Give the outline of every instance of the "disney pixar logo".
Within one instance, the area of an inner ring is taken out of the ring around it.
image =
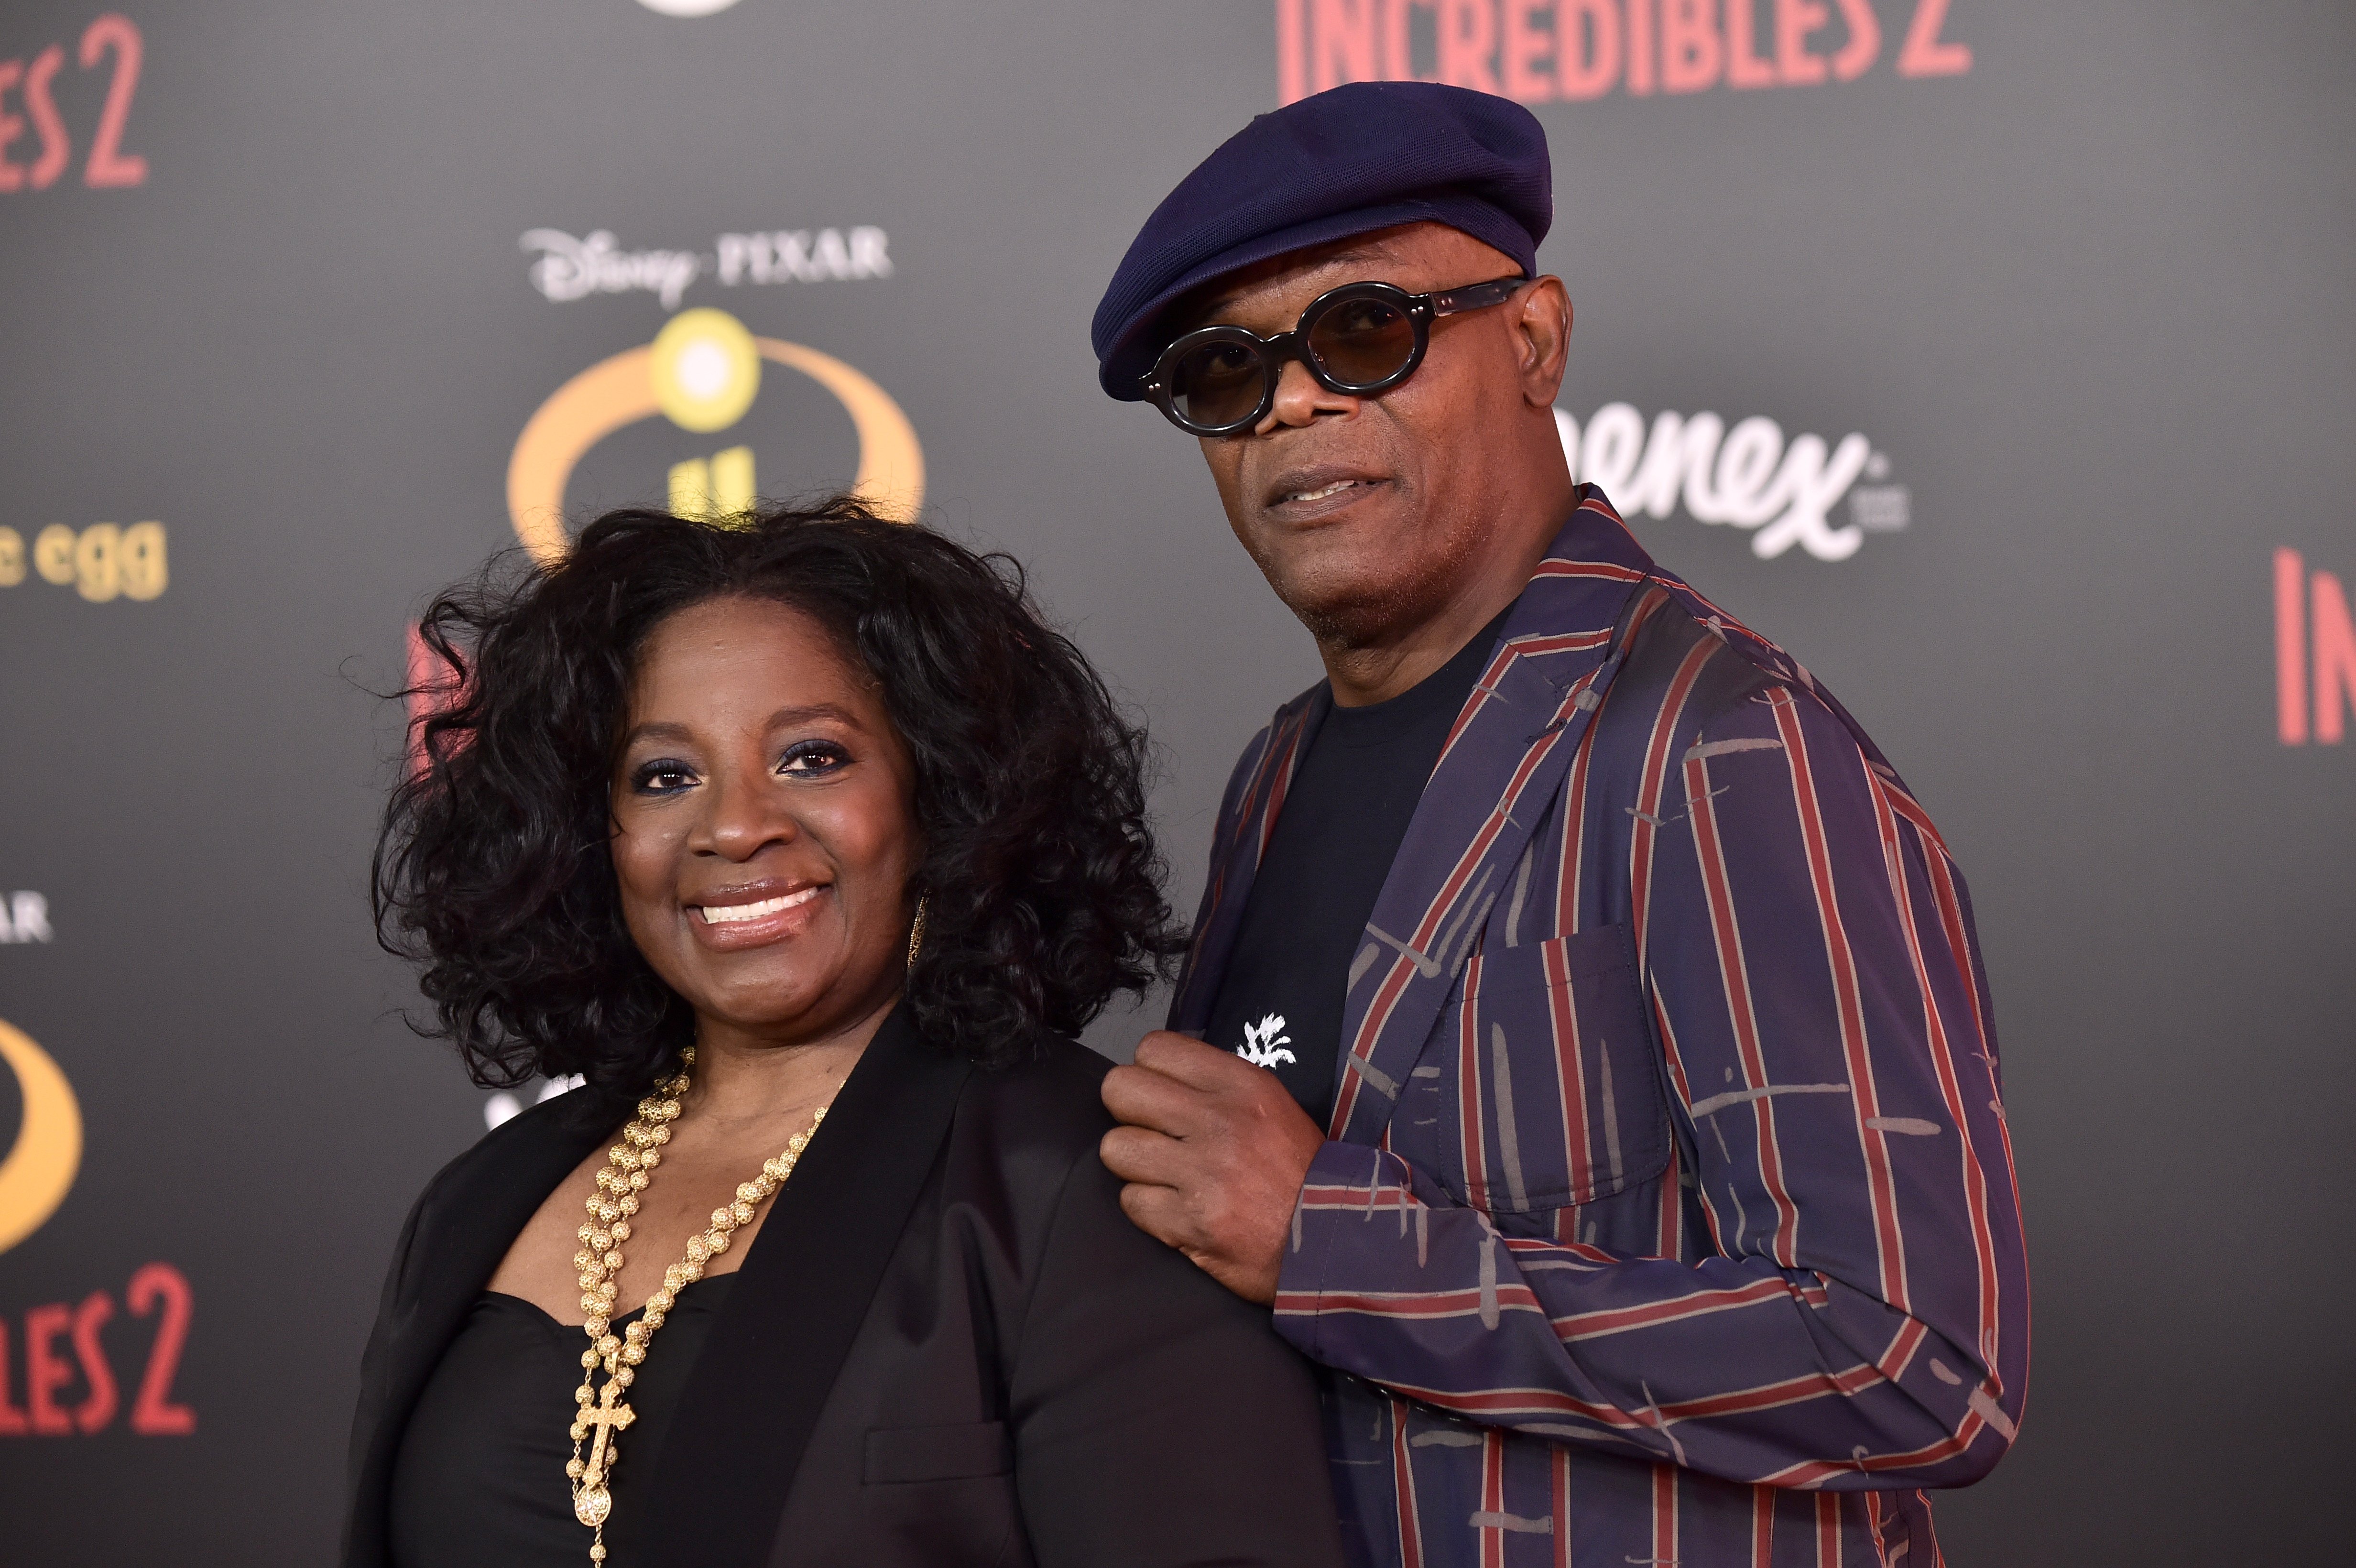
[[[687,289],[700,278],[712,275],[722,286],[879,279],[893,275],[886,231],[872,225],[848,228],[722,233],[711,251],[657,249],[624,251],[612,231],[600,229],[581,239],[556,229],[532,229],[520,236],[520,248],[540,252],[528,273],[533,287],[551,302],[570,302],[594,294],[642,291],[656,293],[666,310],[677,310]]]
[[[1280,101],[1286,103],[1350,80],[1440,80],[1529,103],[1597,99],[1619,89],[1630,96],[1847,83],[1867,73],[1884,55],[1883,16],[1869,0],[1276,0],[1276,31]],[[1970,47],[1944,37],[1950,0],[1883,0],[1906,14],[1892,64],[1901,77],[1952,76],[1970,71]]]

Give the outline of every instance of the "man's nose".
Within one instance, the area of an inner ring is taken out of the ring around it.
[[[1333,392],[1323,386],[1300,359],[1288,359],[1280,369],[1276,396],[1269,414],[1255,428],[1254,434],[1265,435],[1283,427],[1305,427],[1321,414],[1344,414],[1355,411],[1361,400],[1345,394]]]

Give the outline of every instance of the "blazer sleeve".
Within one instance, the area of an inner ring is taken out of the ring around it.
[[[1072,1164],[1059,1196],[1012,1370],[1010,1408],[1022,1509],[1040,1568],[1179,1568],[1185,1566],[1323,1568],[1343,1563],[1316,1398],[1308,1367],[1272,1330],[1267,1311],[1237,1299],[1178,1253],[1140,1232],[1119,1208],[1119,1186],[1090,1148]]]

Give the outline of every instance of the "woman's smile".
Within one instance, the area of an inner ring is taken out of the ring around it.
[[[830,882],[787,883],[781,891],[773,880],[741,887],[712,891],[686,904],[690,926],[702,946],[718,951],[735,951],[787,940],[807,931],[821,912],[821,903],[831,891]]]

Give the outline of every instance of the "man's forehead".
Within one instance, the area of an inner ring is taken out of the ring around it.
[[[1373,274],[1373,271],[1398,265],[1403,254],[1399,235],[1365,236],[1335,245],[1278,257],[1215,283],[1191,315],[1196,321],[1205,321],[1246,299],[1280,291],[1298,279],[1350,272],[1354,282]]]

